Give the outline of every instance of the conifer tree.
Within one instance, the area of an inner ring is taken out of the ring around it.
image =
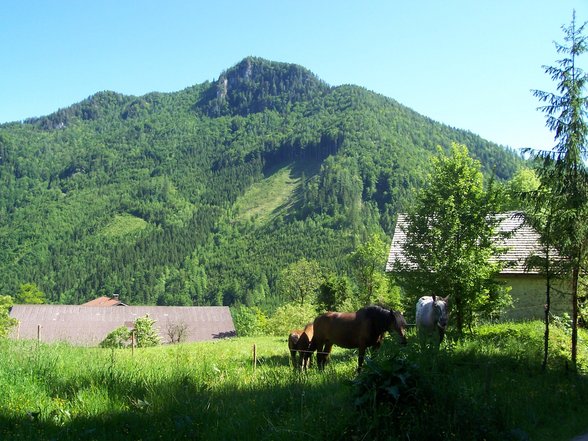
[[[557,226],[558,240],[555,246],[567,264],[564,274],[571,282],[572,324],[572,344],[571,351],[572,365],[576,367],[579,282],[582,266],[585,262],[588,248],[588,171],[586,165],[588,158],[588,125],[586,118],[588,107],[588,97],[583,95],[588,77],[578,66],[577,61],[579,56],[588,50],[588,37],[583,34],[586,23],[577,27],[574,10],[571,24],[563,27],[565,44],[555,43],[557,52],[565,56],[554,66],[543,66],[545,71],[556,84],[556,93],[537,90],[532,92],[544,105],[538,108],[546,114],[546,125],[554,134],[555,148],[548,151],[533,151],[536,160],[540,161],[538,172],[541,183],[541,190],[550,195],[545,203],[549,204],[553,213],[553,225]],[[535,212],[542,211],[538,203]],[[553,233],[550,231],[542,231],[543,235]]]

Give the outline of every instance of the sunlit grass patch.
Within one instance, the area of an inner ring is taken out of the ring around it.
[[[121,237],[137,233],[145,229],[149,225],[146,221],[138,217],[128,214],[118,214],[113,217],[110,223],[101,230],[101,234],[107,237]]]
[[[292,176],[292,166],[287,166],[280,169],[261,181],[252,185],[237,201],[235,205],[238,213],[238,219],[243,220],[254,220],[259,223],[264,223],[270,220],[275,213],[280,210],[285,210],[293,201],[294,193],[300,183],[300,178]]]

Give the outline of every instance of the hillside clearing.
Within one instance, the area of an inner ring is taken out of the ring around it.
[[[107,237],[121,237],[138,233],[143,230],[149,225],[145,220],[129,214],[118,214],[113,217],[111,222],[102,229],[101,234]]]
[[[280,211],[286,212],[288,208],[292,206],[295,200],[295,193],[301,182],[301,178],[293,176],[293,167],[291,164],[279,169],[261,181],[252,185],[243,196],[239,197],[235,205],[236,210],[238,214],[237,218],[242,221],[247,221],[254,220],[256,223],[263,224],[267,222],[277,215]]]

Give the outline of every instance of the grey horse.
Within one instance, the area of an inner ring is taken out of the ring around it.
[[[448,321],[448,300],[449,296],[443,298],[433,295],[431,296],[424,296],[419,299],[416,306],[416,325],[419,335],[430,335],[438,333],[439,337],[439,343],[441,343],[444,337]]]

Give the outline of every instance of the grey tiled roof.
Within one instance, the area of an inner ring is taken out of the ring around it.
[[[525,260],[530,256],[534,254],[541,255],[538,233],[531,227],[525,224],[518,212],[508,212],[498,215],[501,220],[498,227],[498,234],[495,240],[495,244],[501,247],[505,247],[508,251],[501,255],[494,257],[494,261],[499,261],[507,263],[500,274],[538,274],[538,269],[533,269],[527,270]],[[394,270],[395,261],[406,262],[403,252],[403,246],[406,240],[406,236],[402,228],[406,226],[407,220],[407,216],[399,213],[394,233],[386,266],[386,271],[390,272]],[[510,233],[505,238],[501,233]]]
[[[525,223],[523,217],[517,212],[509,212],[498,215],[501,221],[498,227],[498,236],[495,240],[496,245],[506,248],[506,252],[490,260],[507,263],[500,274],[539,274],[538,268],[527,269],[526,260],[533,255],[545,256],[541,249],[539,234],[530,226]]]
[[[235,327],[228,307],[174,307],[152,306],[100,307],[91,307],[79,305],[14,305],[9,314],[20,322],[13,330],[11,337],[23,339],[37,339],[38,325],[40,325],[40,340],[44,342],[66,341],[76,345],[93,346],[98,345],[111,331],[121,326],[131,326],[135,320],[148,314],[150,318],[156,320],[155,326],[158,330],[164,344],[170,341],[167,330],[170,325],[185,324],[187,328],[185,341],[201,341],[227,337],[235,335]]]
[[[403,228],[407,223],[407,218],[405,214],[398,214],[397,220],[392,240],[391,246],[386,265],[386,272],[391,272],[394,270],[394,266],[397,261],[404,263],[406,262],[403,251],[403,247],[406,240],[406,235]]]

